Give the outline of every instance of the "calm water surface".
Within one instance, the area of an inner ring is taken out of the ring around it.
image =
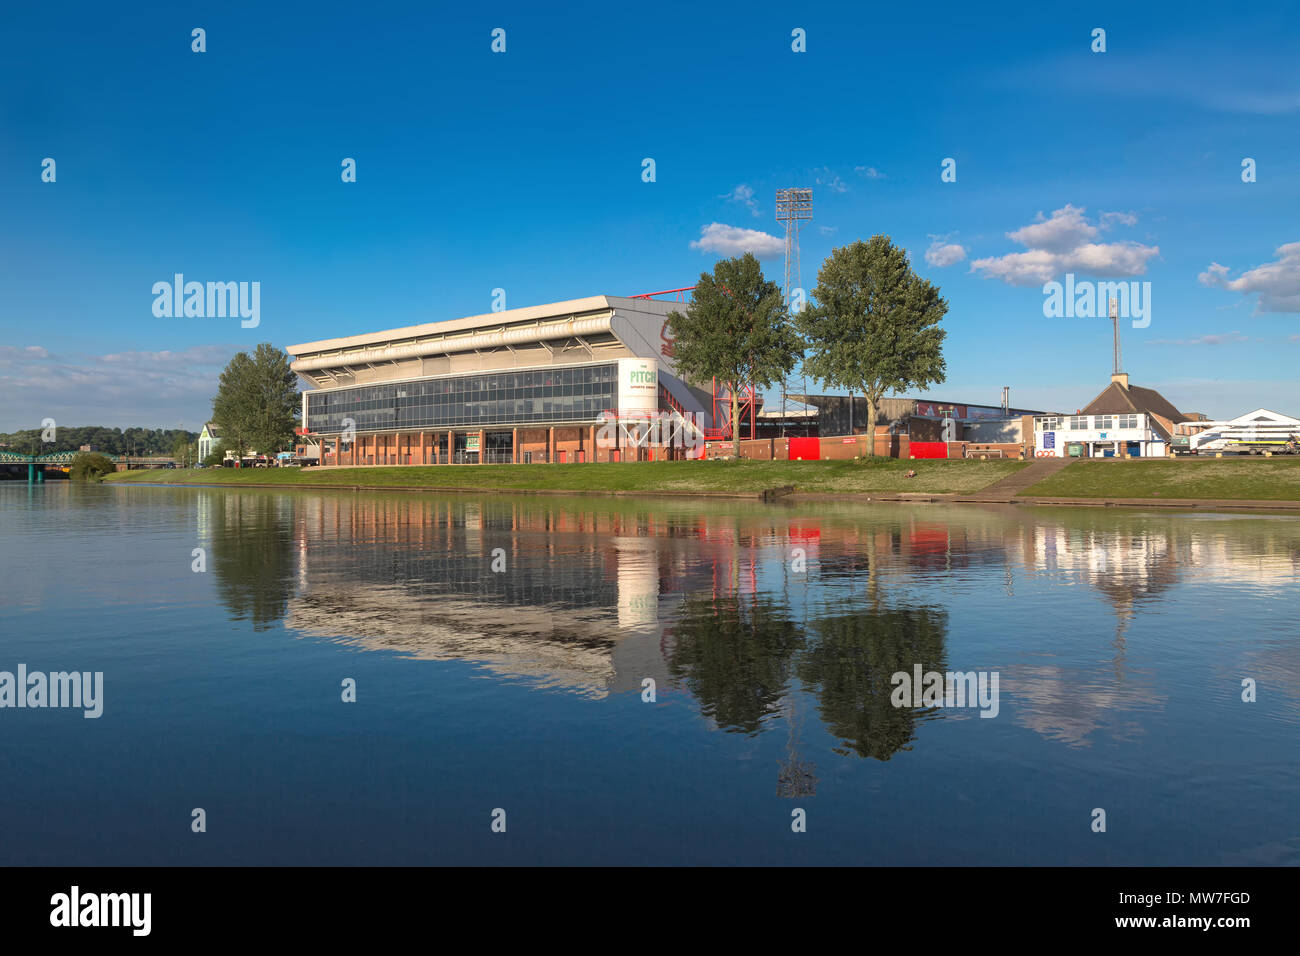
[[[1300,864],[1300,518],[1079,509],[445,497],[0,483],[0,669],[103,671],[104,715],[89,721],[77,710],[0,708],[0,864],[832,863],[837,864]],[[975,709],[892,706],[892,674],[922,670],[997,672],[1000,711],[986,720]],[[194,807],[207,811],[207,833],[190,832]],[[1092,809],[1106,809],[1107,833],[1091,832]],[[1242,679],[1257,681],[1257,703],[1242,702]],[[507,833],[491,832],[493,809],[506,810]],[[793,809],[806,810],[807,832],[791,832]],[[356,703],[340,700],[346,678],[356,681]],[[204,548],[206,571],[194,572],[193,549]],[[655,681],[657,701],[642,701],[645,679]]]

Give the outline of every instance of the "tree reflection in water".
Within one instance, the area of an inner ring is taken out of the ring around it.
[[[756,735],[763,723],[779,712],[778,702],[786,694],[793,667],[792,658],[802,642],[802,630],[790,618],[788,608],[761,595],[742,596],[734,593],[718,595],[699,593],[686,596],[679,619],[672,630],[675,644],[668,661],[668,672],[685,684],[699,703],[703,713],[724,730]]]
[[[925,607],[867,609],[851,614],[814,618],[806,627],[791,619],[786,605],[759,594],[700,594],[689,596],[674,630],[668,671],[685,685],[699,703],[702,712],[724,730],[756,735],[775,714],[789,721],[787,757],[779,774],[778,791],[782,795],[810,795],[816,787],[815,766],[798,756],[797,704],[790,699],[792,682],[817,701],[818,714],[829,732],[841,740],[834,752],[886,760],[913,741],[916,721],[930,709],[892,706],[892,674],[922,665],[923,670],[945,671],[946,611]]]
[[[918,662],[924,671],[946,671],[947,612],[927,607],[904,607],[813,619],[808,628],[812,638],[796,666],[800,681],[817,698],[819,714],[828,731],[842,741],[834,752],[886,760],[911,744],[917,719],[932,711],[926,708],[896,707],[890,702],[892,674],[902,671],[910,673]]]
[[[257,493],[243,495],[227,493],[215,496],[210,539],[210,569],[215,575],[217,593],[233,619],[251,621],[255,631],[269,630],[285,616],[294,587],[295,564],[293,536],[293,504],[280,497]]]

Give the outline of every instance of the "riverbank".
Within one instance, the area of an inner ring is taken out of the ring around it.
[[[594,464],[340,467],[301,469],[208,469],[132,471],[108,476],[108,484],[136,483],[334,490],[562,495],[655,496],[850,501],[1138,507],[1220,511],[1263,510],[1300,513],[1300,459],[1079,460],[1025,487],[1043,462],[881,459],[870,461],[776,462],[735,461]],[[917,477],[903,477],[910,468]]]
[[[1300,502],[1300,457],[1287,456],[1271,458],[1199,458],[1114,460],[1110,459],[1082,459],[1024,489],[1017,498],[1060,498],[1130,500],[1243,501]]]
[[[724,496],[759,497],[774,490],[796,489],[803,492],[857,496],[871,493],[972,494],[1028,466],[1027,461],[903,460],[884,458],[872,460],[770,462],[740,461],[433,466],[406,466],[245,469],[220,468],[121,472],[108,477],[105,482],[116,484],[137,482],[188,485],[478,492],[521,492],[587,494],[667,494],[683,496]],[[917,473],[913,478],[904,477],[910,469]]]

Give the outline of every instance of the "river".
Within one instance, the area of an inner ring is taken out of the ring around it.
[[[0,483],[0,671],[103,673],[98,718],[74,707],[0,707],[2,864],[1136,864],[1300,864],[1300,517],[1113,509],[290,492]],[[911,697],[901,678],[971,674],[970,699]]]

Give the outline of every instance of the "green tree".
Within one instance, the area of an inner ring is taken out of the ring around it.
[[[186,438],[183,432],[173,432],[174,438],[172,446],[171,455],[176,461],[179,467],[186,468],[192,466],[195,456],[195,445]]]
[[[674,340],[674,358],[678,369],[687,379],[702,383],[714,377],[727,385],[731,395],[730,415],[733,439],[739,439],[740,390],[750,385],[763,389],[782,379],[793,369],[802,345],[792,325],[779,286],[764,278],[758,261],[750,252],[742,256],[717,262],[712,275],[702,273],[686,312],[671,311],[666,318]]]
[[[70,480],[81,481],[100,481],[106,475],[116,471],[116,467],[113,461],[103,455],[96,453],[80,453],[73,458],[69,474]]]
[[[868,408],[868,447],[873,455],[877,408],[885,394],[944,382],[947,368],[941,351],[946,332],[937,326],[949,307],[935,286],[912,271],[906,252],[893,244],[888,237],[879,235],[835,249],[821,267],[812,297],[815,303],[796,318],[811,353],[804,361],[805,373],[829,386],[847,388],[851,402],[855,394],[864,394]]]
[[[245,352],[236,353],[221,374],[218,392],[213,401],[212,421],[220,428],[224,445],[242,457],[251,450],[270,455],[292,444],[295,423],[300,411],[300,401],[295,378],[285,353],[269,343],[260,343],[251,356]]]
[[[202,461],[202,464],[209,467],[220,467],[225,459],[226,449],[224,443],[219,440],[211,445],[209,453]]]

